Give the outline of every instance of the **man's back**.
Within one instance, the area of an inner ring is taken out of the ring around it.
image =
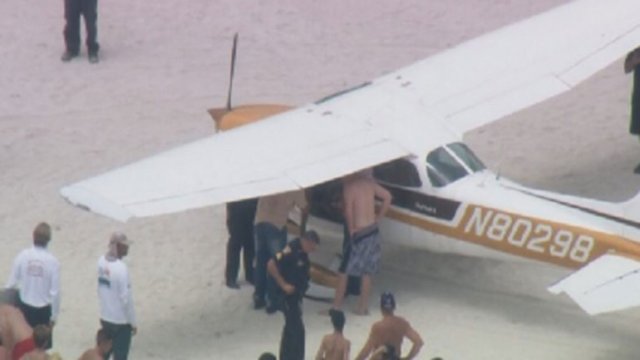
[[[409,323],[404,318],[393,315],[383,317],[383,319],[377,322],[372,326],[371,333],[374,347],[377,348],[384,345],[390,345],[395,348],[397,355],[400,355],[403,340],[410,328]]]
[[[349,359],[350,341],[345,338],[342,334],[336,333],[331,334],[323,336],[321,347],[316,357],[316,360],[345,360]]]
[[[32,306],[39,307],[45,306],[51,303],[53,299],[51,297],[56,295],[58,290],[57,287],[59,264],[57,259],[43,247],[35,246],[24,250],[16,257],[15,263],[7,287],[20,287],[20,296],[23,301]]]
[[[351,221],[350,230],[352,232],[370,225],[375,222],[375,185],[372,180],[362,177],[352,178],[345,182],[344,187],[344,192],[345,212]]]
[[[16,344],[31,338],[33,333],[32,329],[27,323],[22,314],[18,309],[12,306],[0,304],[0,327],[3,344],[8,351],[11,351]]]
[[[300,190],[263,197],[258,200],[254,224],[257,224],[263,222],[271,223],[278,228],[285,226],[288,218],[288,215],[295,205],[299,206],[302,209],[307,207],[307,204],[304,191]]]
[[[374,181],[375,180],[363,174],[355,174],[346,178],[343,184],[344,213],[351,234],[357,231],[376,223],[380,219],[377,219],[385,214],[391,201],[391,194],[384,188]],[[382,207],[376,212],[376,197],[383,201]]]

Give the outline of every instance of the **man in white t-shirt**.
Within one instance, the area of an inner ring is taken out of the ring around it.
[[[98,295],[100,303],[100,318],[102,327],[112,335],[112,351],[105,355],[105,359],[109,358],[112,352],[115,360],[127,360],[132,336],[137,333],[136,317],[133,302],[130,279],[127,266],[121,259],[127,255],[131,242],[124,233],[117,232],[112,234],[109,245],[109,251],[98,260]]]
[[[7,288],[19,289],[19,307],[28,323],[32,328],[38,325],[43,325],[53,328],[59,312],[60,299],[59,278],[60,265],[58,260],[46,249],[51,239],[51,227],[45,222],[37,224],[33,232],[33,246],[20,252],[14,261],[10,276],[6,284]],[[47,348],[51,348],[51,337]]]

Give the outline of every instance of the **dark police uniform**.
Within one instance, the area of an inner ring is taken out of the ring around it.
[[[309,284],[309,272],[310,264],[308,256],[303,250],[301,246],[300,239],[295,239],[288,244],[284,249],[276,254],[274,259],[279,272],[283,279],[288,283],[295,287],[295,292],[289,296],[285,294],[280,290],[278,294],[282,296],[281,307],[285,317],[285,323],[282,335],[280,347],[280,360],[303,360],[305,351],[305,330],[302,318],[302,313],[301,306],[303,295],[307,291]]]

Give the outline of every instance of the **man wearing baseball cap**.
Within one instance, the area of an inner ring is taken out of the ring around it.
[[[122,260],[128,253],[131,242],[124,233],[116,232],[111,235],[108,252],[98,260],[98,294],[100,302],[100,317],[102,328],[112,334],[112,351],[114,360],[127,360],[132,336],[137,333],[136,319],[129,275],[127,266]],[[111,352],[105,354],[105,359],[110,358]]]
[[[390,292],[384,292],[380,298],[380,307],[382,315],[382,319],[372,325],[368,339],[360,352],[355,359],[358,360],[364,360],[373,352],[381,347],[392,348],[395,350],[395,357],[405,359],[413,359],[419,352],[424,342],[419,335],[404,318],[394,315],[396,304],[394,295]],[[401,346],[405,337],[409,339],[413,344],[409,353],[406,357],[401,357]],[[371,358],[378,360],[378,356]]]

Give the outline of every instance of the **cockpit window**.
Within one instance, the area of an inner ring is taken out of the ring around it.
[[[471,173],[484,169],[484,165],[480,161],[463,143],[454,143],[436,149],[427,155],[427,174],[431,182],[434,187],[441,187],[458,180]]]
[[[446,146],[452,150],[459,159],[464,162],[467,167],[473,172],[477,172],[485,169],[486,167],[477,157],[465,144],[461,143],[453,143]]]
[[[406,159],[398,159],[375,167],[373,170],[374,177],[378,180],[389,184],[407,187],[421,187],[422,183],[417,170],[413,163]]]

